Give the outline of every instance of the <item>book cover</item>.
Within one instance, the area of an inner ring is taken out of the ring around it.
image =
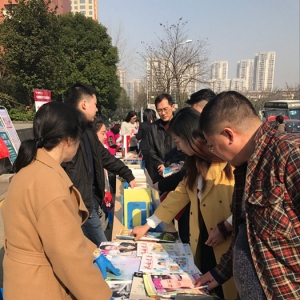
[[[177,263],[173,258],[166,256],[161,256],[146,254],[145,253],[142,257],[139,271],[147,273],[181,273],[184,271],[183,270]]]
[[[120,269],[121,275],[117,276],[112,273],[108,270],[107,271],[107,276],[106,281],[112,281],[110,280],[125,281],[132,280],[132,277],[134,273],[139,271],[140,263],[141,262],[140,258],[135,257],[117,256],[110,256],[112,257],[107,256],[107,257],[112,263],[116,268]]]
[[[136,257],[137,251],[137,244],[134,242],[102,242],[99,247],[101,253],[106,256],[108,255],[113,256],[129,256]]]
[[[194,263],[194,260],[192,256],[172,256],[172,257],[177,264],[179,265],[180,269],[189,274],[196,274],[201,275],[201,273],[200,271]]]
[[[184,247],[182,243],[170,243],[166,244],[162,244],[163,249],[167,252],[169,256],[173,257],[174,256],[182,256],[186,255],[186,252]]]
[[[168,253],[166,252],[161,244],[154,242],[147,242],[139,241],[137,244],[137,256],[141,257],[144,254],[159,255],[164,256],[168,256]]]
[[[207,290],[204,288],[195,288],[193,284],[194,279],[190,275],[186,273],[178,274],[171,273],[167,274],[144,274],[144,282],[148,281],[148,285],[145,285],[147,293],[149,289],[149,295],[155,295],[163,297],[167,297],[174,296],[178,293],[199,294],[207,294]]]
[[[168,177],[178,172],[181,168],[181,166],[179,165],[172,165],[168,167],[165,167],[164,171],[163,172],[163,177],[165,177],[163,178]]]
[[[191,248],[189,244],[183,244],[184,249],[187,256],[193,256]]]
[[[132,282],[133,281],[109,281],[107,282],[112,291],[112,298],[115,300],[120,299],[125,300],[129,299]]]
[[[130,300],[150,300],[154,298],[148,297],[146,292],[143,278],[143,274],[139,272],[137,272],[133,274],[133,278],[132,282],[131,289],[129,297]]]
[[[170,243],[175,242],[178,240],[178,233],[176,232],[164,232],[166,231],[158,232],[151,232],[149,231],[146,235],[140,238],[140,241],[149,241],[166,242]],[[134,240],[134,236],[130,236],[131,230],[127,229],[122,229],[118,235],[116,235],[116,239],[130,240]]]

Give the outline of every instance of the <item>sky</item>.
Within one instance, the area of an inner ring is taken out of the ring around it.
[[[176,24],[180,18],[188,22],[186,27],[188,39],[195,40],[204,40],[208,41],[209,61],[226,60],[229,64],[228,78],[236,77],[236,71],[237,61],[245,59],[253,59],[256,52],[271,51],[276,51],[274,83],[274,88],[284,88],[287,84],[292,87],[298,86],[300,69],[299,65],[300,15],[300,1],[296,0],[98,0],[98,21],[107,28],[115,43],[119,33],[123,51],[122,55],[127,74],[126,81],[136,78],[140,78],[144,76],[141,66],[140,57],[137,53],[145,50],[143,42],[150,44],[156,40],[156,36],[164,36],[160,23]]]

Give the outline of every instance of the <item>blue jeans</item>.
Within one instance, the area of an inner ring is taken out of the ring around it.
[[[100,243],[106,241],[107,241],[107,239],[102,228],[100,219],[98,215],[98,208],[99,204],[94,199],[94,203],[93,210],[90,216],[87,220],[82,226],[82,228],[84,235],[99,247]]]

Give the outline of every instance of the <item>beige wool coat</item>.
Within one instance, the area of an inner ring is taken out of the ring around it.
[[[37,157],[32,163],[18,172],[13,178],[3,205],[3,215],[5,239],[5,253],[3,265],[4,271],[4,294],[6,300],[55,300],[68,299],[91,300],[109,300],[112,294],[99,269],[93,265],[92,253],[97,247],[83,235],[81,224],[88,218],[88,213],[79,193],[73,186],[68,176],[58,163],[43,149],[38,149]]]
[[[180,182],[176,189],[168,194],[165,200],[159,205],[154,214],[161,220],[166,223],[170,223],[177,213],[191,201],[190,214],[190,243],[196,264],[199,268],[199,259],[196,254],[200,232],[199,221],[199,211],[200,209],[208,233],[222,221],[226,220],[231,214],[230,207],[232,200],[234,181],[226,178],[224,170],[227,163],[213,163],[209,169],[207,175],[206,185],[199,203],[197,192],[197,182],[191,191],[186,184],[186,179]],[[225,299],[236,299],[237,294],[233,279],[232,279],[222,285]],[[223,243],[213,248],[216,261],[219,264],[221,256],[228,250],[231,242],[231,238],[227,238]]]

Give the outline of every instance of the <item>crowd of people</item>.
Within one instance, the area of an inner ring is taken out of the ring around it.
[[[122,146],[122,135],[130,135],[130,151],[134,151],[142,156],[153,185],[159,191],[162,202],[145,224],[134,228],[132,233],[137,241],[151,228],[157,227],[160,222],[170,223],[174,218],[178,220],[180,237],[183,242],[190,243],[196,265],[204,274],[195,282],[196,286],[205,285],[221,299],[261,300],[266,299],[300,299],[300,261],[299,257],[300,241],[300,138],[285,132],[283,116],[276,117],[277,129],[261,121],[250,101],[238,92],[228,91],[217,95],[209,89],[204,89],[192,94],[187,102],[189,106],[176,112],[172,97],[168,94],[159,94],[155,100],[155,110],[145,109],[142,123],[138,124],[137,113],[131,110],[121,124],[114,124],[107,129],[103,122],[95,118],[97,110],[96,89],[84,83],[76,83],[67,90],[65,103],[51,102],[43,105],[36,114],[33,125],[34,139],[22,142],[14,167],[15,174],[9,188],[3,207],[3,216],[5,237],[4,276],[4,291],[6,300],[25,299],[100,299],[109,300],[113,294],[104,279],[107,267],[117,274],[119,273],[103,255],[94,264],[93,251],[106,239],[105,232],[107,213],[110,209],[108,198],[115,193],[115,175],[119,174],[133,189],[136,185],[133,173],[115,155]],[[174,165],[178,166],[178,172],[166,178],[162,175],[165,168]]]

